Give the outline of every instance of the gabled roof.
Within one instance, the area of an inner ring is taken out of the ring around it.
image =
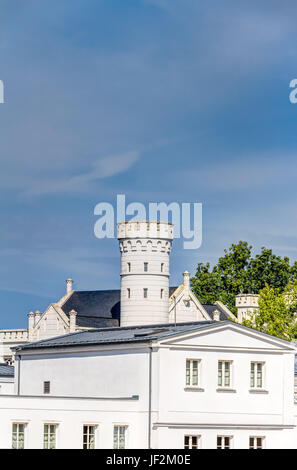
[[[13,377],[14,375],[14,367],[12,366],[10,366],[5,363],[0,363],[0,377]]]
[[[23,345],[13,348],[19,351],[25,350],[51,348],[64,347],[71,347],[85,345],[98,345],[124,343],[136,343],[152,341],[195,330],[206,328],[212,325],[218,324],[218,322],[208,321],[201,321],[199,322],[189,322],[173,324],[167,324],[149,325],[129,327],[107,328],[96,329],[76,332]]]
[[[220,320],[230,320],[230,318],[222,308],[218,305],[202,304],[204,308],[207,312],[211,319],[213,320],[213,316],[216,309],[217,310],[220,312]]]

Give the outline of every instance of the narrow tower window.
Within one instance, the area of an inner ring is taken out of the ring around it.
[[[164,289],[161,289],[160,294],[160,298],[163,299]]]
[[[131,294],[130,289],[129,287],[127,290],[127,298],[130,299]]]
[[[165,271],[164,270],[164,263],[161,263],[161,272]]]
[[[147,272],[148,270],[148,262],[145,262],[144,265],[144,272]]]
[[[148,298],[148,289],[146,288],[143,289],[143,294],[144,298]]]
[[[131,272],[131,264],[129,261],[127,264],[127,271],[130,272]]]

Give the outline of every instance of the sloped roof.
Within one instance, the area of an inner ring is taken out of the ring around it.
[[[124,343],[137,343],[146,342],[172,336],[178,334],[209,327],[211,325],[217,325],[220,323],[213,321],[201,321],[199,322],[189,322],[174,324],[170,323],[154,325],[135,326],[133,327],[105,328],[81,331],[39,341],[32,343],[28,343],[15,348],[19,351],[24,350],[63,347],[70,347],[86,345],[98,345]]]
[[[213,320],[214,311],[217,310],[220,312],[220,320],[230,320],[230,318],[222,308],[218,305],[202,304],[205,309],[209,315],[212,320]]]
[[[75,310],[77,312],[76,323],[78,326],[85,327],[93,327],[97,328],[110,327],[115,327],[120,325],[120,290],[98,290],[94,291],[74,291],[67,301],[62,305],[62,309],[67,316],[71,310]],[[176,287],[170,287],[169,296],[178,288]]]
[[[0,377],[13,377],[14,375],[14,367],[12,366],[10,366],[5,363],[0,363]]]

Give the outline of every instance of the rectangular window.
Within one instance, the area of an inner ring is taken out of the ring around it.
[[[18,423],[13,423],[12,428],[12,449],[24,449],[25,426],[25,424],[19,423]]]
[[[232,436],[217,436],[217,449],[231,449],[231,444]]]
[[[130,272],[131,272],[131,264],[129,261],[127,264],[127,271]]]
[[[165,271],[164,270],[164,263],[161,263],[161,272]]]
[[[264,440],[265,438],[261,436],[250,436],[249,441],[249,449],[263,449],[264,447]]]
[[[160,294],[160,298],[163,299],[164,291],[164,289],[161,289]]]
[[[263,375],[264,363],[258,362],[251,362],[250,382],[250,387],[253,388],[263,388]]]
[[[131,293],[130,288],[128,288],[127,291],[127,298],[130,299]]]
[[[144,264],[144,272],[147,272],[148,270],[148,264],[146,261]]]
[[[43,390],[44,394],[49,394],[50,392],[50,381],[45,381],[43,384]]]
[[[185,435],[184,438],[184,449],[199,449],[200,445],[199,446],[201,436],[197,435]]]
[[[56,449],[56,437],[57,425],[55,424],[44,424],[44,449]]]
[[[186,362],[186,386],[198,386],[198,374],[199,362],[201,361],[197,360],[187,359]]]
[[[126,438],[127,426],[123,426],[117,425],[115,426],[114,427],[113,446],[114,449],[125,449],[126,447]]]
[[[83,428],[83,449],[94,449],[95,447],[95,436],[96,426],[92,425],[84,425]]]
[[[229,361],[219,361],[218,364],[218,386],[221,387],[230,387],[231,385],[231,362]]]
[[[148,290],[149,289],[145,288],[143,290],[143,296],[144,298],[148,298]]]

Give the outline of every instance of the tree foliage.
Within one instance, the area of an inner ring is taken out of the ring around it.
[[[280,292],[280,289],[270,287],[267,285],[260,291],[259,302],[259,307],[255,313],[251,315],[249,320],[243,320],[243,325],[251,327],[263,332],[282,338],[289,341],[297,337],[297,319],[296,315],[297,309],[297,281],[290,281],[284,292]]]
[[[232,312],[236,315],[235,301],[235,296],[240,293],[259,293],[267,285],[274,289],[278,289],[280,294],[284,291],[289,282],[297,278],[297,265],[296,261],[291,267],[288,256],[283,258],[273,253],[272,250],[262,247],[261,252],[252,258],[252,247],[246,241],[240,241],[236,244],[232,244],[230,248],[224,250],[224,255],[220,257],[216,265],[212,269],[209,263],[198,263],[197,270],[195,276],[191,279],[192,287],[197,296],[202,303],[211,304],[218,300],[227,305]]]

